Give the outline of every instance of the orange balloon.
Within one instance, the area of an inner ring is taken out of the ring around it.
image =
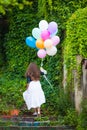
[[[44,41],[42,39],[38,39],[36,42],[36,47],[42,49],[44,48]]]

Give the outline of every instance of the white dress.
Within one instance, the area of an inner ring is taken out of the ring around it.
[[[31,81],[29,84],[29,86],[27,90],[23,93],[23,97],[29,111],[31,108],[35,108],[40,107],[44,102],[45,104],[45,96],[43,91],[41,85],[40,81]]]

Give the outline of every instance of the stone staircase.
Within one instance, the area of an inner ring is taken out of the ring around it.
[[[45,121],[36,121],[35,118],[37,117],[18,117],[15,116],[11,117],[4,117],[0,118],[0,122],[1,121],[3,125],[7,125],[18,126],[49,126],[50,121],[49,120]]]
[[[74,128],[67,126],[50,126],[50,120],[49,120],[43,121],[45,120],[39,121],[41,120],[37,121],[36,118],[37,117],[23,117],[19,116],[21,117],[14,116],[12,117],[1,117],[0,120],[0,130],[76,130]],[[43,118],[42,116],[41,118]]]

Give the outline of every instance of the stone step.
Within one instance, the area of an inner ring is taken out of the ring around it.
[[[38,121],[34,120],[38,117],[18,117],[14,116],[16,117],[11,117],[7,118],[9,117],[4,117],[0,118],[0,123],[4,125],[6,124],[10,124],[8,125],[12,124],[14,126],[42,126],[40,125],[44,126],[48,126],[50,122],[49,120],[45,121]],[[41,116],[41,118],[42,118],[42,117]]]
[[[0,130],[75,130],[75,128],[73,128],[62,126],[46,126],[42,127],[44,126],[36,127],[30,126],[32,127],[28,126],[30,127],[24,126],[26,127],[22,126],[24,127],[16,126],[12,126],[6,127],[2,126],[1,128],[0,126]]]
[[[36,121],[32,122],[26,121],[20,121],[18,124],[18,126],[49,126],[50,122],[51,121]]]
[[[0,116],[0,120],[9,121],[7,120],[20,121],[34,121],[36,117],[32,116],[34,117],[27,117],[15,116],[2,116],[1,118]]]

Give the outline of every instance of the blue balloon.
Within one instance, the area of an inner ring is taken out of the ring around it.
[[[36,48],[36,40],[32,37],[30,36],[25,38],[27,39],[24,41],[26,41],[26,45],[27,45],[32,48]]]

